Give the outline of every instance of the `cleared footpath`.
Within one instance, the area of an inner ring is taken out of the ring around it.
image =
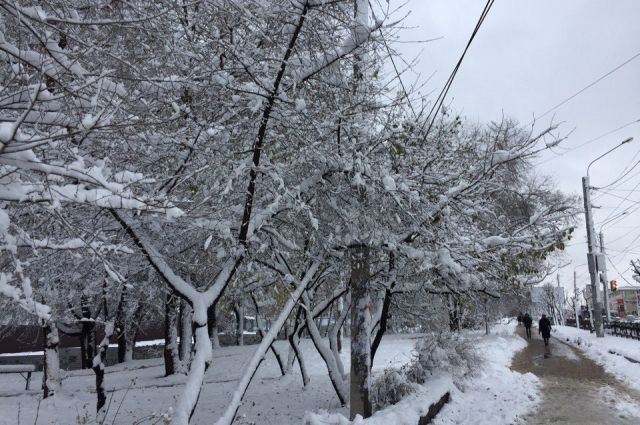
[[[523,418],[523,424],[561,424],[636,425],[640,424],[640,392],[629,388],[609,374],[600,366],[584,356],[577,350],[552,337],[549,346],[545,349],[543,341],[537,334],[537,328],[532,328],[533,337],[526,347],[515,356],[511,368],[520,373],[534,373],[542,382],[542,402],[535,411]],[[525,338],[524,327],[517,329],[519,335]]]

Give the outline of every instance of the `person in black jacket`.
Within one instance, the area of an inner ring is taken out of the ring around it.
[[[544,313],[542,316],[539,322],[539,334],[541,334],[544,340],[546,346],[547,345],[548,345],[550,337],[551,329],[551,323]]]
[[[525,327],[526,333],[527,338],[531,339],[531,333],[532,319],[528,313],[525,313],[525,314],[522,320]]]

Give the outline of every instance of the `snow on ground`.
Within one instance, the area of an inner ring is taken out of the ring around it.
[[[237,424],[284,425],[300,425],[306,411],[326,409],[347,414],[347,409],[341,407],[328,379],[325,365],[309,340],[303,340],[301,344],[311,379],[309,386],[304,390],[297,363],[291,376],[281,377],[274,357],[269,353],[257,373],[248,391],[243,405],[240,409]],[[42,379],[42,372],[33,373],[30,391],[24,391],[24,380],[17,374],[0,374],[0,425],[33,424],[38,410],[38,425],[71,425],[84,422],[85,418],[90,422],[95,418],[95,377],[92,370],[66,371],[61,390],[54,398],[41,401],[40,383]],[[136,360],[106,368],[105,382],[108,395],[109,410],[105,424],[139,425],[157,423],[160,415],[172,407],[183,388],[184,376],[164,377],[164,365],[161,358],[143,360]],[[214,360],[205,377],[205,384],[193,420],[194,424],[209,424],[223,412],[240,377],[256,346],[226,347],[214,351]],[[375,359],[374,372],[389,367],[400,367],[412,358],[414,345],[420,335],[389,335],[383,339]],[[286,357],[288,345],[287,341],[277,341],[276,346]],[[348,370],[349,342],[345,340],[345,349],[342,355]]]
[[[454,385],[451,376],[439,376],[429,381],[421,391],[406,398],[396,405],[387,407],[367,419],[357,418],[353,421],[348,421],[343,415],[324,412],[318,414],[308,413],[304,425],[416,425],[421,415],[425,415],[430,405],[435,402],[448,390],[451,395],[451,400],[432,421],[433,425],[482,424],[502,425],[511,424],[534,408],[540,401],[539,391],[540,385],[538,378],[530,372],[524,375],[510,370],[511,359],[517,352],[526,346],[526,342],[515,334],[515,323],[504,322],[493,327],[489,336],[479,332],[471,332],[466,334],[473,342],[481,361],[475,374],[464,381],[460,389]]]
[[[599,397],[604,400],[608,400],[615,405],[615,408],[622,416],[635,418],[640,417],[640,407],[636,401],[608,386],[605,386],[599,390]]]
[[[597,338],[595,334],[588,331],[566,326],[555,326],[553,329],[553,335],[559,339],[570,344],[584,352],[585,355],[604,367],[606,371],[612,374],[632,388],[640,390],[640,363],[634,363],[624,358],[627,357],[640,361],[640,341],[607,334],[604,338]]]
[[[476,375],[469,378],[460,392],[456,387],[451,394],[452,399],[434,420],[433,425],[476,424],[511,424],[534,408],[541,400],[539,393],[540,387],[539,379],[531,373],[521,374],[510,369],[511,360],[515,354],[526,346],[527,342],[515,334],[515,322],[499,324],[493,327],[490,335],[472,335],[477,339],[476,348],[483,361]]]
[[[440,376],[431,380],[428,386],[395,405],[376,413],[372,418],[354,423],[365,425],[384,425],[417,424],[417,418],[448,390],[453,397],[434,421],[435,425],[468,424],[508,424],[534,407],[539,400],[537,378],[530,374],[522,375],[508,369],[512,356],[527,343],[514,334],[515,323],[495,326],[488,337],[479,332],[468,333],[483,360],[476,374],[465,381],[461,389],[454,387],[451,376]],[[311,379],[309,386],[303,389],[297,363],[292,374],[281,378],[273,354],[268,354],[250,386],[235,423],[239,425],[301,425],[306,415],[306,421],[315,420],[322,424],[347,424],[348,409],[341,407],[328,379],[325,365],[309,340],[303,340],[301,344]],[[95,405],[94,375],[91,370],[66,371],[61,391],[52,399],[42,400],[39,385],[43,375],[39,372],[33,374],[31,391],[24,391],[24,382],[18,374],[4,374],[0,380],[0,425],[13,425],[19,423],[34,423],[37,414],[39,425],[69,425],[93,422]],[[184,376],[164,377],[164,366],[161,358],[128,362],[107,368],[105,380],[108,393],[108,414],[104,424],[145,425],[162,422],[159,417],[174,405],[183,388]],[[225,347],[214,351],[214,360],[205,377],[205,383],[192,424],[209,424],[223,412],[246,364],[256,346],[239,347]],[[374,374],[388,367],[401,367],[412,359],[419,335],[390,335],[384,338],[375,359]],[[277,347],[285,355],[288,347],[286,341],[277,341]],[[348,369],[349,349],[346,340],[343,358]]]

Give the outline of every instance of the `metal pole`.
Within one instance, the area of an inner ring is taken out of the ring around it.
[[[604,298],[604,302],[606,314],[606,319],[608,323],[610,319],[610,315],[609,311],[610,309],[608,289],[608,282],[606,264],[605,247],[604,243],[604,239],[602,230],[599,235],[600,239],[600,250],[603,259],[602,264],[602,271],[601,269],[603,284]]]
[[[578,309],[578,299],[579,301],[577,290],[577,284],[576,271],[574,268],[574,309],[576,322],[576,326],[579,330],[580,327]]]
[[[595,331],[597,337],[604,337],[604,333],[602,321],[602,310],[597,283],[598,279],[597,260],[596,256],[597,252],[594,238],[595,232],[593,225],[593,219],[591,209],[589,179],[588,175],[582,178],[584,203],[588,244],[588,264],[590,276],[593,308],[593,319]]]

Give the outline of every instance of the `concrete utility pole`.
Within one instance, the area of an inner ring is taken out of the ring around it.
[[[579,330],[580,327],[578,309],[578,301],[577,284],[576,271],[574,268],[574,309],[576,322],[576,326]]]
[[[608,283],[606,263],[606,258],[604,241],[603,232],[601,231],[599,235],[600,243],[600,251],[602,258],[602,268],[601,273],[604,295],[604,301],[607,323],[610,319],[609,314],[610,307],[609,302],[608,287]]]
[[[597,282],[598,282],[598,275],[597,254],[595,242],[595,233],[591,208],[589,177],[588,175],[582,178],[583,191],[588,247],[588,266],[590,275],[592,299],[593,311],[593,323],[597,337],[604,337],[604,333],[602,319],[602,308],[600,300]]]
[[[592,212],[591,208],[589,176],[589,168],[597,161],[623,145],[632,141],[634,137],[629,137],[592,161],[588,164],[587,169],[586,176],[582,178],[583,192],[588,244],[588,252],[587,256],[590,275],[593,310],[593,321],[597,337],[604,337],[604,332],[602,320],[602,307],[599,295],[598,284],[598,268],[604,268],[603,263],[604,256],[597,252]]]

